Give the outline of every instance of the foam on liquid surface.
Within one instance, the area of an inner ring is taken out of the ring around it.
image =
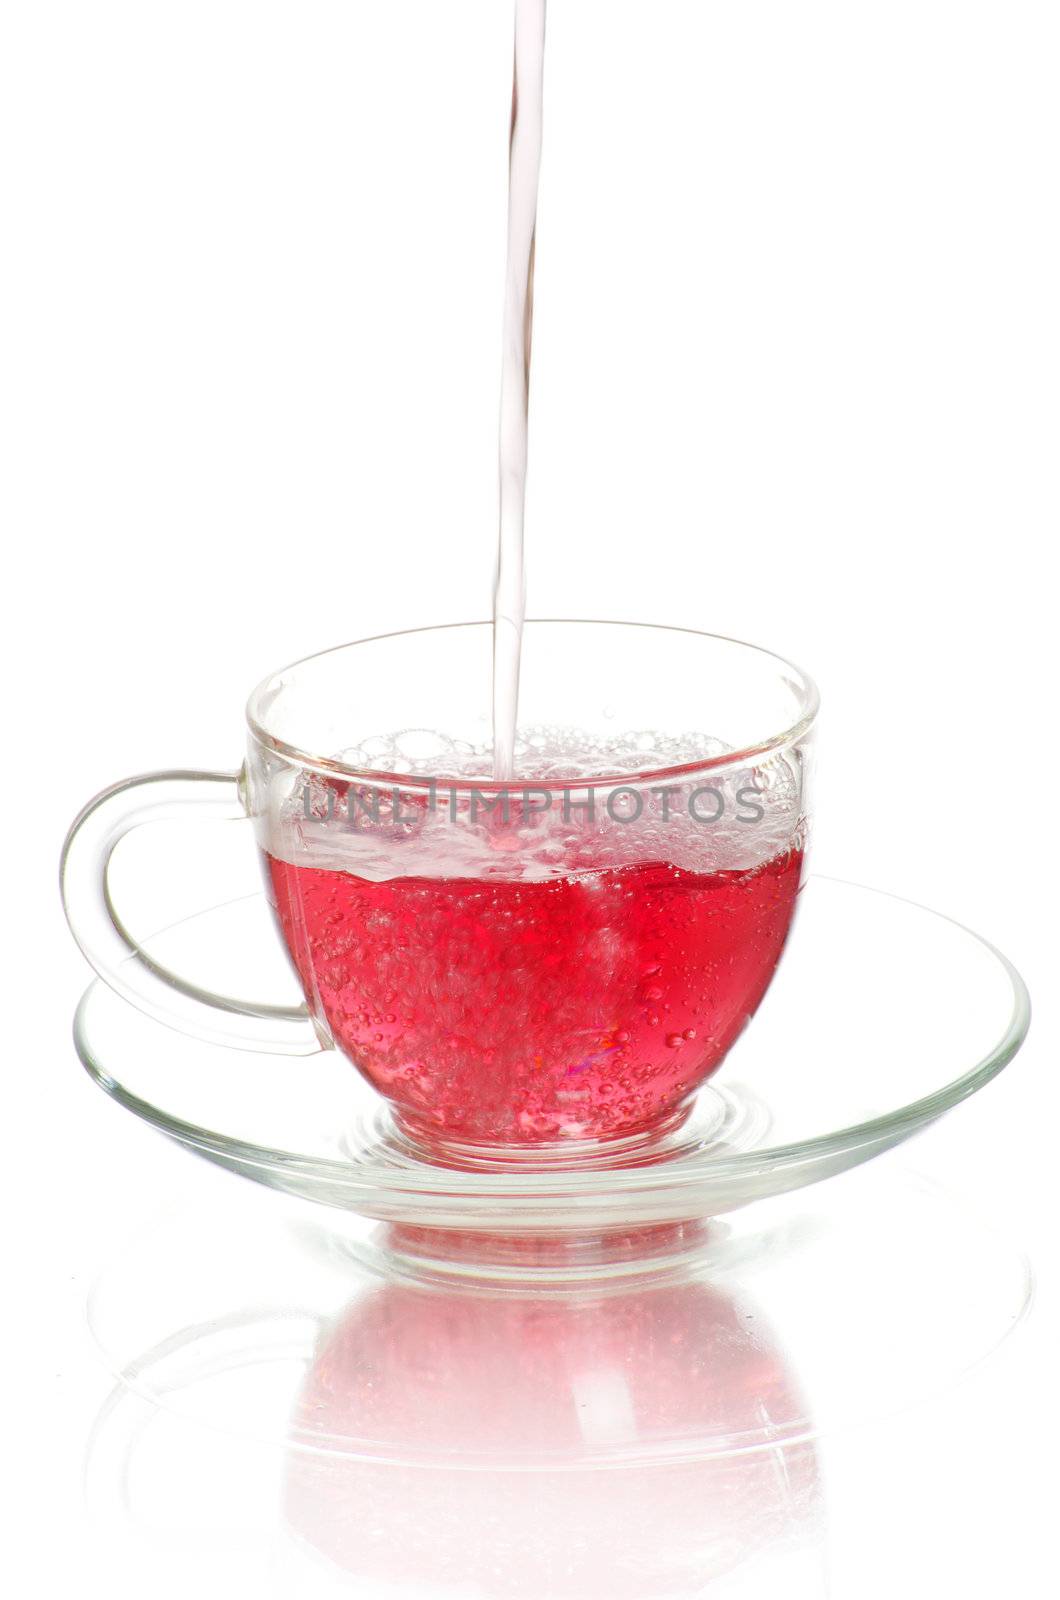
[[[535,881],[586,875],[651,861],[698,873],[753,869],[803,841],[801,768],[797,756],[787,751],[758,762],[701,766],[732,752],[721,740],[696,732],[673,736],[640,729],[601,738],[568,728],[522,728],[514,746],[514,776],[502,793],[493,788],[493,749],[420,728],[374,737],[335,754],[344,766],[367,775],[362,783],[278,769],[272,781],[281,786],[280,818],[261,842],[273,856],[293,864],[343,871],[376,880],[400,877],[497,879]],[[651,777],[697,763],[691,772]],[[548,785],[552,804],[539,787]]]

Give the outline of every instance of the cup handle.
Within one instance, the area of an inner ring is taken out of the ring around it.
[[[240,774],[185,771],[143,774],[114,785],[92,799],[73,823],[63,847],[60,876],[64,909],[75,940],[98,975],[117,993],[147,1015],[177,1030],[215,1044],[285,1055],[309,1055],[330,1044],[319,1036],[305,1006],[258,1004],[206,991],[166,969],[144,951],[123,924],[111,899],[108,877],[112,851],[123,836],[142,824],[173,819],[247,820]]]

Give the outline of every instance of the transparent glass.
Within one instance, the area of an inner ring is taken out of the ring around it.
[[[490,756],[490,625],[472,624],[394,634],[333,649],[272,675],[250,697],[248,755],[242,774],[153,773],[105,792],[76,821],[64,852],[64,893],[73,932],[101,977],[148,1014],[210,1042],[297,1054],[337,1045],[397,1110],[404,1135],[440,1155],[498,1149],[565,1158],[573,1149],[633,1148],[678,1124],[703,1081],[715,1071],[766,991],[787,938],[802,877],[809,816],[810,747],[818,697],[811,681],[792,664],[753,646],[693,631],[607,622],[539,621],[526,625],[516,776],[506,785],[493,780]],[[306,1000],[298,1007],[219,996],[164,969],[128,933],[106,887],[108,857],[124,831],[187,805],[223,818],[250,815],[261,851],[267,888]]]

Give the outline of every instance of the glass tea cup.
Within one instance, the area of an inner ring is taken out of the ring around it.
[[[268,677],[249,698],[247,758],[240,773],[162,772],[130,779],[98,795],[74,822],[63,853],[63,896],[74,937],[102,979],[144,1012],[197,1038],[292,1056],[337,1047],[390,1103],[403,1137],[438,1159],[582,1154],[656,1139],[683,1120],[698,1089],[718,1067],[764,996],[789,933],[805,862],[816,687],[798,668],[759,647],[691,630],[609,622],[535,621],[525,626],[515,775],[503,783],[493,776],[490,704],[492,627],[484,623],[422,629],[369,639],[318,654]],[[107,887],[110,856],[121,836],[146,821],[201,815],[252,820],[276,921],[306,998],[299,1008],[232,999],[188,983],[141,952],[122,924]]]

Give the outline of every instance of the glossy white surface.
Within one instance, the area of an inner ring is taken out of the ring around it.
[[[278,663],[368,632],[487,613],[494,534],[498,280],[491,258],[469,292],[497,298],[474,350],[453,339],[449,371],[465,384],[436,434],[407,385],[404,347],[383,382],[358,385],[368,338],[377,357],[388,332],[371,311],[394,274],[419,282],[415,257],[364,255],[349,152],[369,151],[369,197],[390,200],[374,157],[403,133],[399,116],[374,121],[371,53],[358,52],[359,0],[303,8],[225,0],[156,8],[135,0],[42,0],[6,9],[0,79],[5,141],[4,435],[9,615],[4,626],[6,865],[4,1460],[10,1474],[2,1571],[16,1594],[309,1596],[329,1579],[280,1533],[281,1459],[162,1416],[144,1427],[128,1517],[121,1504],[121,1430],[96,1459],[85,1509],[85,1456],[111,1383],[84,1328],[84,1295],[134,1223],[165,1201],[224,1182],[117,1111],[83,1078],[69,1042],[69,1018],[88,977],[60,919],[55,881],[59,842],[82,801],[120,775],[156,767],[237,764],[245,690]],[[1055,1569],[1060,1287],[1056,1263],[1058,1093],[1055,606],[1059,238],[1055,203],[1060,43],[1053,5],[907,0],[881,7],[768,4],[698,8],[704,33],[680,55],[715,119],[701,212],[704,412],[679,433],[685,475],[630,498],[630,529],[604,546],[592,497],[567,460],[582,391],[564,392],[563,350],[576,334],[546,280],[547,141],[535,361],[535,461],[553,463],[550,497],[527,507],[531,611],[626,616],[719,629],[804,661],[824,693],[815,867],[933,904],[993,938],[1024,972],[1038,1011],[1025,1052],[994,1086],[919,1139],[905,1157],[995,1215],[1036,1261],[1039,1295],[1026,1325],[973,1379],[913,1411],[821,1442],[827,1574],[835,1600],[1043,1594]],[[255,885],[251,847],[173,838],[167,884],[142,886],[142,931]],[[504,123],[511,41],[485,0],[477,6]],[[674,97],[665,54],[645,46],[644,123],[664,118]],[[121,865],[131,906],[146,857],[133,839]],[[468,159],[502,183],[504,159],[468,144]],[[455,446],[463,417],[479,442],[466,474]],[[416,474],[406,474],[409,435],[423,442]]]

